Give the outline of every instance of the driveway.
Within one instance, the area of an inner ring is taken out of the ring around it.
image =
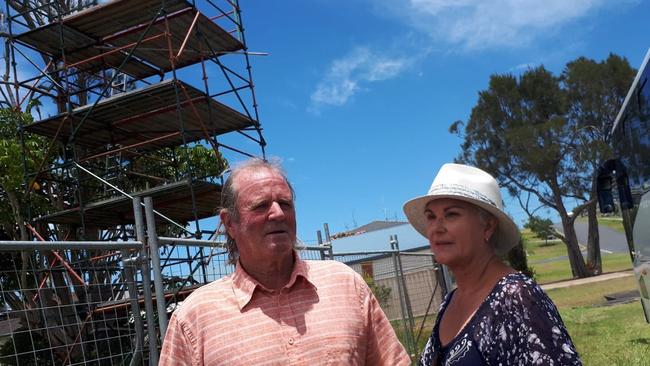
[[[615,253],[628,252],[627,242],[624,234],[599,224],[600,244],[601,252],[608,253]],[[586,222],[576,221],[574,227],[580,244],[586,246],[588,235],[588,225]],[[553,225],[558,231],[563,232],[562,226],[559,222]]]

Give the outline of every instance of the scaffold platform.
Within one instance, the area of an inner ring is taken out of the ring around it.
[[[187,222],[195,220],[188,182],[181,181],[134,193],[132,196],[151,197],[158,212],[177,222]],[[132,199],[125,196],[88,203],[84,206],[84,220],[85,226],[99,228],[113,227],[117,225],[132,224],[134,220]],[[214,216],[218,209],[220,202],[221,185],[208,182],[195,180],[192,187],[195,197],[197,219],[201,219]],[[80,207],[75,207],[37,218],[33,221],[51,224],[60,224],[79,225]],[[160,224],[164,224],[164,220],[159,220]]]
[[[171,55],[176,69],[196,63],[215,55],[241,50],[245,48],[240,41],[209,18],[195,9],[190,2],[182,0],[166,0],[162,9],[160,0],[116,0],[96,6],[62,18],[61,22],[54,22],[34,29],[17,36],[16,40],[32,48],[48,54],[56,59],[65,60],[65,67],[73,67],[90,73],[110,68],[117,69],[124,61],[128,53],[133,49],[133,55],[120,71],[138,79],[156,75],[172,70]],[[61,39],[65,40],[61,45]]]
[[[76,126],[88,111],[91,110],[75,137],[75,144],[93,149],[126,149],[139,152],[150,151],[166,147],[183,145],[183,129],[186,142],[197,141],[211,136],[248,128],[254,125],[253,120],[239,112],[209,97],[203,92],[181,81],[170,79],[163,82],[101,100],[95,107],[87,105],[74,109],[71,114],[63,113],[31,124],[25,127],[27,131],[66,142],[71,134],[71,122]],[[179,100],[176,100],[175,81],[178,85]]]

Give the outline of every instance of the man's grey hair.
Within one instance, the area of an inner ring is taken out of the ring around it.
[[[266,169],[274,172],[282,177],[291,191],[292,201],[295,201],[295,192],[278,160],[269,161],[258,158],[252,158],[233,167],[229,176],[226,180],[222,189],[221,198],[221,211],[225,210],[230,216],[233,221],[237,222],[239,219],[239,213],[237,209],[238,189],[235,178],[244,171]],[[239,256],[239,252],[235,240],[230,236],[226,229],[226,248],[228,252],[228,262],[235,265]]]

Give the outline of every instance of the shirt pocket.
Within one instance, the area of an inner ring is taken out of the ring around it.
[[[344,336],[331,336],[324,339],[326,353],[325,351],[326,360],[325,365],[342,365],[351,366],[364,364],[365,354],[365,344],[362,344],[362,337],[346,335]]]

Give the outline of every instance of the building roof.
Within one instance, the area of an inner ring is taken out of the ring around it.
[[[402,225],[408,222],[396,221],[373,221],[369,223],[352,230],[352,231],[357,232],[363,233],[368,232],[380,230],[396,226]]]
[[[416,231],[409,223],[399,222],[390,222],[393,224],[383,228],[377,229],[356,235],[340,238],[333,241],[332,244],[335,252],[366,251],[371,251],[390,250],[390,236],[396,235],[400,250],[405,250],[429,246],[428,240]],[[363,226],[375,227],[374,222]]]
[[[358,235],[373,231],[381,230],[390,227],[402,225],[407,222],[395,221],[381,221],[377,220],[353,229],[346,231],[333,234],[331,238],[335,240],[346,237]]]

